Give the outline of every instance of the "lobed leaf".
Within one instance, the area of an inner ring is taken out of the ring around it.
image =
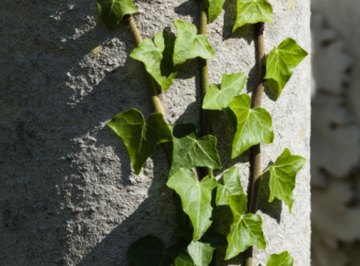
[[[237,126],[235,136],[233,141],[232,150],[232,158],[235,158],[239,156],[251,147],[260,143],[265,144],[272,143],[274,135],[272,128],[272,120],[270,115],[265,109],[261,108],[250,108],[250,96],[244,94],[239,96],[234,97],[229,106],[231,110],[236,117],[237,122]]]
[[[274,164],[269,167],[267,171],[269,171],[270,175],[269,186],[270,193],[269,198],[269,202],[271,202],[276,198],[284,201],[289,208],[290,212],[292,207],[293,202],[292,193],[295,186],[295,178],[297,174],[303,167],[307,159],[297,155],[291,155],[291,152],[286,148],[282,153],[277,159]]]
[[[221,110],[228,107],[229,104],[234,97],[240,94],[244,87],[247,80],[247,77],[243,73],[239,72],[240,73],[224,74],[222,75],[221,90],[214,84],[210,85],[204,98],[202,106],[203,109],[212,110]]]
[[[144,39],[142,43],[138,47],[134,49],[130,55],[130,57],[143,63],[144,63],[146,70],[154,79],[160,86],[165,92],[170,86],[172,84],[173,80],[176,76],[176,72],[172,72],[167,76],[162,73],[162,65],[164,58],[164,53],[166,46],[165,38],[164,33],[159,33],[155,35],[153,42],[151,39]],[[171,69],[171,66],[167,66],[167,69]]]
[[[183,210],[189,217],[192,223],[194,229],[193,236],[193,240],[199,240],[204,234],[210,226],[212,222],[210,219],[211,218],[213,209],[211,205],[212,190],[216,187],[216,181],[208,176],[200,181],[197,180],[194,173],[187,169],[182,168],[170,177],[167,182],[167,186],[173,189],[180,196]]]
[[[279,254],[272,254],[269,258],[267,264],[267,266],[293,266],[294,262],[294,261],[293,257],[289,254],[290,253],[286,251]]]
[[[238,168],[235,165],[228,170],[224,173],[223,178],[223,184],[218,183],[217,186],[216,201],[215,201],[217,206],[224,205],[228,205],[228,201],[227,200],[229,196],[234,195],[239,195],[244,194],[244,193],[240,180],[240,176]]]
[[[211,135],[207,135],[201,138],[196,139],[194,134],[191,134],[184,137],[180,138],[173,137],[173,156],[172,163],[170,171],[170,176],[181,168],[190,169],[197,167],[206,167],[212,169],[218,169],[222,167],[222,166],[216,145],[217,143],[216,137]]]
[[[225,0],[208,0],[208,17],[209,23],[210,23],[216,20],[216,19],[220,14],[222,10],[223,6],[225,2]]]
[[[132,0],[98,0],[97,3],[100,18],[104,23],[106,27],[112,30],[116,29],[116,28],[120,23],[125,15],[128,15],[133,14],[137,12],[137,9]]]
[[[272,7],[270,3],[266,0],[237,0],[237,14],[235,23],[233,27],[233,33],[239,28],[247,24],[255,24],[261,22],[272,22]]]
[[[134,266],[155,265],[162,266],[165,253],[165,248],[163,242],[158,238],[152,235],[148,235],[141,238],[131,245],[128,251],[128,257],[130,261]]]
[[[195,265],[196,266],[209,266],[211,262],[213,254],[214,248],[209,244],[196,241],[192,241],[187,248],[187,250],[193,261]]]
[[[174,65],[180,65],[184,63],[188,60],[200,57],[204,59],[210,59],[215,56],[215,52],[210,44],[206,35],[200,34],[198,36],[196,26],[190,23],[180,20],[175,20],[174,23],[176,27],[177,31],[177,37],[175,41],[174,51],[173,58]]]
[[[192,259],[188,253],[184,252],[177,256],[174,262],[171,266],[195,266],[194,261],[193,263]]]
[[[163,117],[160,113],[154,113],[145,121],[144,117],[140,111],[136,109],[131,109],[118,114],[107,124],[122,140],[126,148],[135,171],[138,175],[147,158],[154,152],[158,144],[168,142],[172,140],[172,134]]]
[[[225,259],[228,260],[233,258],[250,247],[254,245],[260,249],[265,249],[266,245],[262,229],[262,220],[260,215],[254,214],[249,213],[245,214],[247,207],[247,198],[245,194],[229,196],[228,200],[231,211],[233,215],[233,223],[231,226],[230,231],[227,237],[228,243]]]
[[[290,38],[287,38],[271,51],[266,60],[266,66],[265,85],[268,93],[272,99],[276,100],[280,95],[283,89],[288,81],[291,77],[294,70],[297,66],[308,54],[303,48],[296,43],[296,41]]]

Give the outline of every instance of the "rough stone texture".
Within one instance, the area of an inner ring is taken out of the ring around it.
[[[312,254],[314,266],[354,266],[359,265],[360,258],[359,253],[354,251],[359,249],[360,231],[360,207],[359,203],[360,195],[359,185],[360,177],[360,118],[359,91],[360,79],[358,74],[360,69],[360,50],[358,44],[360,40],[359,28],[353,26],[358,22],[360,9],[358,1],[351,0],[345,1],[332,1],[314,0],[312,4],[313,11],[312,24],[314,47],[313,65],[315,82],[316,83],[312,105],[313,110],[312,125],[312,170],[312,217],[313,243]]]
[[[162,149],[151,158],[140,175],[136,176],[131,169],[126,151],[118,139],[105,127],[105,123],[118,112],[135,106],[148,115],[152,110],[146,89],[145,78],[141,65],[128,57],[135,44],[128,28],[124,23],[115,33],[107,32],[98,20],[95,2],[91,0],[43,1],[3,0],[0,12],[0,59],[2,66],[0,73],[0,151],[0,236],[0,265],[127,265],[126,250],[131,242],[150,232],[169,242],[173,233],[176,215],[173,206],[173,195],[165,186],[167,164]],[[309,158],[310,126],[310,58],[308,57],[296,71],[277,103],[265,99],[264,104],[273,115],[275,143],[264,147],[263,167],[276,158],[286,146],[294,152]],[[309,162],[298,176],[292,215],[283,205],[281,213],[270,209],[264,201],[260,204],[264,220],[264,230],[268,244],[266,252],[255,250],[257,264],[265,264],[268,254],[288,250],[292,253],[298,266],[310,265],[310,181]],[[251,27],[247,27],[231,36],[231,20],[234,16],[232,3],[228,3],[225,14],[209,27],[210,39],[217,52],[216,58],[210,61],[211,82],[219,83],[222,72],[242,71],[251,74],[247,90],[252,90],[254,73],[254,45]],[[274,2],[274,22],[266,27],[266,46],[268,51],[288,35],[295,39],[310,52],[310,37],[309,28],[310,6],[309,1],[279,0]],[[199,95],[198,86],[197,65],[195,61],[184,66],[179,72],[178,78],[168,92],[162,96],[169,121],[194,122],[198,120],[199,105],[195,103]],[[175,0],[171,1],[136,1],[141,13],[136,16],[140,29],[149,38],[166,27],[175,30],[171,22],[174,17],[197,22],[197,4],[192,1]],[[224,137],[223,127],[230,127],[221,116],[213,126],[219,137],[219,147],[224,155],[229,148],[230,137]],[[248,170],[247,157],[239,159],[244,186],[247,182]],[[231,162],[225,160],[224,165],[228,166]]]

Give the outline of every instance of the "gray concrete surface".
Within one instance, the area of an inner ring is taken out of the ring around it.
[[[55,265],[128,265],[125,253],[130,243],[150,232],[169,242],[173,233],[175,218],[172,195],[165,186],[167,166],[164,155],[161,150],[149,160],[139,177],[133,173],[124,147],[104,125],[115,113],[134,106],[149,114],[151,109],[141,65],[128,57],[135,43],[127,26],[123,25],[114,33],[107,32],[98,20],[95,1],[86,0],[48,1],[3,0],[0,12],[0,136],[0,264],[8,266]],[[263,167],[278,156],[286,146],[294,152],[309,158],[310,120],[310,58],[308,57],[297,70],[277,103],[265,99],[264,104],[273,115],[275,138],[274,144],[264,146]],[[293,254],[297,266],[310,265],[310,213],[309,162],[297,177],[293,210],[291,216],[284,206],[278,215],[278,221],[263,211],[264,230],[268,246],[265,252],[256,250],[256,263],[264,265],[268,254],[288,250]],[[211,82],[220,83],[221,72],[250,72],[249,91],[253,87],[254,49],[250,26],[231,36],[232,3],[228,1],[225,14],[209,27],[210,40],[217,52],[216,58],[210,61]],[[311,50],[309,29],[310,7],[309,1],[280,0],[271,1],[274,7],[274,22],[266,27],[266,46],[268,51],[286,37],[294,37],[307,51]],[[169,121],[197,122],[199,105],[195,103],[198,97],[198,81],[196,64],[188,64],[179,71],[179,77],[166,94],[162,95]],[[141,13],[136,16],[144,36],[151,36],[166,27],[174,28],[171,22],[174,17],[190,21],[197,20],[197,4],[192,1],[175,0],[171,1],[136,1]],[[225,138],[222,126],[229,126],[219,117],[213,127],[220,135],[219,146],[223,154],[229,148],[231,129]],[[245,186],[248,171],[246,155],[239,164]]]

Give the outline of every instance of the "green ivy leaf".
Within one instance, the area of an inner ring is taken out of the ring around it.
[[[216,20],[216,19],[220,14],[222,10],[225,0],[208,0],[208,6],[209,4],[208,11],[208,17],[209,23],[210,23]]]
[[[220,91],[215,84],[211,84],[204,98],[202,108],[209,110],[222,110],[223,108],[227,108],[233,97],[239,95],[245,85],[247,78],[244,74],[240,72],[241,73],[223,74],[222,78],[221,87]]]
[[[97,3],[100,18],[101,18],[107,28],[114,30],[118,26],[125,15],[128,15],[133,14],[137,12],[137,9],[132,0],[98,0]]]
[[[172,266],[195,266],[195,265],[191,258],[189,254],[185,252],[184,252],[177,256]]]
[[[263,144],[267,144],[272,143],[274,135],[272,128],[272,120],[270,115],[265,109],[261,108],[250,108],[250,96],[244,94],[239,96],[234,97],[229,106],[232,112],[235,114],[237,122],[237,127],[232,147],[232,157],[233,159],[239,156],[248,149],[252,146],[262,143]]]
[[[287,38],[271,51],[266,60],[266,66],[265,85],[269,95],[275,100],[279,97],[283,89],[288,81],[291,77],[296,66],[309,54],[297,44],[296,41],[290,38]]]
[[[243,252],[248,248],[255,245],[258,249],[265,249],[266,245],[262,229],[262,220],[260,215],[254,214],[249,213],[245,214],[247,206],[247,198],[245,194],[229,196],[228,200],[233,216],[233,223],[231,226],[230,231],[227,237],[228,242],[228,246],[226,251],[226,255],[225,259],[228,260],[235,257],[242,252]]]
[[[165,248],[163,242],[158,238],[152,235],[148,235],[141,238],[131,245],[128,251],[128,257],[131,263],[135,266],[153,265],[153,266],[157,265],[158,266],[163,265],[163,261],[165,252]]]
[[[202,34],[197,35],[197,30],[196,26],[190,23],[180,20],[175,20],[174,23],[177,29],[177,37],[175,41],[174,52],[173,57],[173,61],[175,65],[179,65],[185,63],[186,60],[191,59],[198,57],[205,59],[210,59],[215,56],[215,52],[212,47],[208,40],[207,36]]]
[[[162,70],[162,63],[164,58],[163,54],[166,47],[165,38],[163,33],[159,33],[155,35],[153,42],[151,39],[145,39],[138,47],[134,49],[130,55],[130,57],[143,63],[144,63],[146,70],[154,79],[160,86],[165,92],[170,86],[172,84],[173,80],[176,76],[175,72],[171,73],[167,76],[163,75]]]
[[[212,191],[216,186],[216,181],[212,178],[206,177],[200,181],[197,180],[194,173],[187,169],[182,168],[176,173],[171,176],[167,183],[167,186],[173,189],[180,196],[183,210],[189,217],[193,225],[194,229],[193,236],[193,240],[199,240],[204,234],[210,226],[212,222],[210,219],[212,215],[212,209],[211,203]]]
[[[193,261],[196,266],[209,266],[212,259],[214,248],[209,244],[196,241],[192,241],[187,248],[187,250]]]
[[[191,134],[184,137],[180,138],[173,137],[173,154],[172,165],[170,171],[170,176],[174,173],[181,168],[190,169],[196,167],[206,167],[212,169],[220,169],[222,166],[216,145],[217,143],[216,137],[211,135],[207,135],[201,138],[196,139],[194,134]]]
[[[292,256],[286,251],[279,254],[272,254],[269,258],[267,264],[267,266],[293,266],[294,260]]]
[[[142,166],[146,160],[155,150],[158,144],[171,141],[172,137],[171,132],[163,118],[163,116],[159,113],[154,113],[145,121],[144,117],[140,111],[136,109],[132,109],[118,114],[107,124],[122,140],[128,152],[134,169],[138,175]]]
[[[235,23],[233,27],[233,33],[239,28],[247,24],[255,24],[261,22],[272,22],[272,7],[270,3],[266,0],[237,0],[237,15]]]
[[[282,153],[277,159],[274,164],[269,167],[267,171],[269,171],[270,175],[269,186],[270,193],[269,198],[269,202],[271,202],[276,198],[284,201],[289,208],[290,213],[293,202],[292,193],[295,186],[295,178],[297,174],[303,167],[307,159],[297,155],[291,155],[291,152],[286,148]]]
[[[228,205],[228,201],[227,200],[230,195],[239,195],[244,194],[244,193],[240,180],[240,176],[238,168],[234,166],[225,172],[222,179],[224,184],[220,184],[220,183],[217,184],[216,203],[217,206],[224,205]]]

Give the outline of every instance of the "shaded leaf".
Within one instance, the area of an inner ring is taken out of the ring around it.
[[[100,17],[106,26],[108,28],[112,30],[116,29],[117,25],[118,26],[125,15],[129,15],[137,12],[137,9],[132,0],[98,0],[97,3],[99,14]]]
[[[176,73],[174,71],[167,76],[162,73],[162,63],[164,59],[164,55],[163,54],[165,50],[166,46],[165,40],[164,33],[159,33],[155,35],[153,42],[151,39],[144,39],[142,43],[138,47],[134,49],[130,55],[132,58],[141,62],[144,63],[146,70],[154,79],[160,86],[162,90],[166,91],[172,83],[174,78],[176,77]],[[171,66],[167,68],[171,70]]]
[[[216,248],[220,246],[224,246],[228,244],[227,243],[226,237],[218,232],[214,231],[208,230],[200,240],[201,242],[205,243],[209,243],[211,246]],[[211,219],[214,219],[214,215],[213,213],[213,218]]]
[[[237,119],[237,126],[235,136],[233,141],[232,150],[232,158],[236,158],[251,147],[260,143],[265,144],[272,143],[274,135],[272,128],[272,120],[270,115],[265,109],[261,108],[250,108],[250,96],[245,94],[238,96],[234,97],[229,106],[231,110],[235,115]]]
[[[207,36],[202,34],[197,35],[197,30],[196,26],[190,23],[180,20],[175,20],[174,23],[177,29],[177,37],[175,41],[174,52],[173,57],[173,61],[175,65],[179,65],[185,63],[186,60],[191,59],[198,57],[205,59],[210,59],[215,56],[215,52],[212,47],[208,40]]]
[[[192,223],[194,229],[193,236],[193,240],[199,240],[204,234],[210,226],[212,222],[210,219],[212,214],[212,209],[211,203],[212,191],[216,186],[216,181],[212,178],[206,177],[200,181],[197,180],[194,173],[192,171],[185,169],[180,169],[179,171],[172,175],[167,182],[167,186],[173,189],[180,196],[183,210],[189,217]]]
[[[191,258],[189,254],[185,252],[184,252],[177,256],[172,266],[195,266],[195,265]]]
[[[292,193],[295,186],[295,178],[297,174],[303,167],[307,159],[297,155],[291,155],[291,152],[286,148],[282,153],[277,159],[274,164],[269,167],[267,171],[270,173],[269,186],[270,193],[269,198],[269,202],[271,202],[276,198],[284,201],[291,211],[292,206],[293,202]]]
[[[171,132],[163,118],[163,116],[159,113],[152,114],[146,121],[140,111],[136,109],[130,109],[130,110],[117,114],[107,125],[121,138],[126,148],[131,160],[134,169],[137,174],[139,174],[141,168],[146,160],[155,150],[158,144],[171,141],[172,137]]]
[[[235,23],[233,27],[233,32],[239,28],[247,24],[255,24],[261,22],[272,22],[272,7],[270,3],[266,0],[237,0],[237,14]]]
[[[220,14],[222,10],[225,0],[208,0],[208,17],[209,23],[213,22]]]
[[[296,41],[290,38],[287,38],[271,51],[266,60],[266,66],[265,85],[268,93],[272,99],[276,100],[280,95],[283,89],[288,81],[291,77],[296,66],[309,54],[297,44]]]
[[[223,74],[222,78],[221,89],[220,91],[215,84],[210,85],[204,98],[202,108],[210,110],[222,110],[223,108],[227,108],[233,97],[239,95],[243,88],[247,80],[247,78],[244,74],[240,72],[241,73]]]
[[[247,206],[247,198],[245,194],[229,196],[228,200],[233,216],[233,223],[231,226],[230,231],[227,237],[228,242],[228,246],[226,252],[226,260],[233,258],[250,247],[255,245],[258,249],[265,249],[266,245],[262,229],[262,220],[260,215],[254,214],[249,213],[245,214]]]
[[[173,154],[172,165],[170,171],[170,176],[174,173],[181,168],[190,169],[196,167],[206,167],[212,169],[218,169],[222,167],[219,155],[216,146],[217,142],[216,137],[211,135],[207,135],[201,138],[196,139],[194,134],[190,134],[182,138],[173,137]]]
[[[163,265],[163,259],[165,252],[165,248],[163,242],[158,238],[152,235],[148,235],[141,238],[131,245],[128,251],[128,257],[131,263],[137,266],[142,266],[146,265],[153,266],[158,266]]]
[[[228,205],[228,201],[227,200],[230,195],[239,195],[244,194],[244,193],[240,180],[240,176],[238,168],[235,165],[228,170],[224,173],[223,178],[223,184],[218,183],[217,186],[216,200],[216,204],[217,206],[224,205]]]
[[[192,241],[187,248],[187,250],[193,261],[196,266],[209,266],[212,259],[214,248],[209,244],[196,241]]]
[[[294,261],[292,256],[289,254],[290,253],[286,251],[279,254],[272,254],[269,258],[267,264],[267,266],[293,266]]]

